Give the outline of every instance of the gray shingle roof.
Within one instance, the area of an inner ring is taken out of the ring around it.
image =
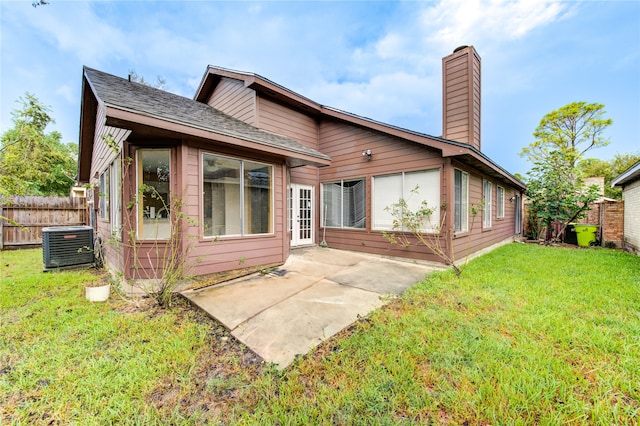
[[[330,161],[329,157],[290,138],[266,132],[228,115],[210,106],[194,100],[155,88],[138,83],[90,68],[84,66],[84,72],[97,97],[108,106],[115,107],[169,121],[183,124],[200,129],[257,143],[270,147],[282,149],[292,152]]]

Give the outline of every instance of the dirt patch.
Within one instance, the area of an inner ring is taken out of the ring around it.
[[[178,412],[185,416],[198,419],[205,424],[212,423],[224,423],[228,413],[240,402],[254,381],[270,367],[264,360],[231,335],[229,331],[221,324],[180,296],[175,296],[172,302],[171,312],[178,317],[178,321],[189,320],[204,325],[208,328],[204,350],[200,353],[188,381],[176,383],[175,379],[168,378],[154,389],[145,399],[166,414]],[[162,309],[153,303],[151,298],[151,302],[130,309],[148,309],[149,316],[161,314]]]

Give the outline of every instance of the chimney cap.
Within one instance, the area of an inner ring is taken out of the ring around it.
[[[470,46],[466,45],[463,45],[458,47],[453,50],[453,53],[455,53],[464,49],[468,48]]]

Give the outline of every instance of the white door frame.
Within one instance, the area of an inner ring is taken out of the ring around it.
[[[314,189],[313,185],[290,184],[290,210],[289,215],[291,222],[291,247],[306,245],[310,245],[314,243],[315,216]]]

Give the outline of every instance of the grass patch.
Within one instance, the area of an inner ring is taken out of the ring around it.
[[[90,303],[84,298],[83,286],[97,278],[91,270],[66,271],[42,273],[41,250],[0,252],[0,322],[2,326],[0,337],[0,424],[156,424],[204,422],[217,417],[221,407],[237,398],[237,388],[244,388],[254,375],[261,361],[229,336],[223,328],[191,308],[186,302],[178,303],[174,309],[163,310],[147,301],[138,301],[142,308],[114,295],[107,303]],[[221,381],[228,380],[232,385],[205,389],[204,384],[210,375]]]
[[[512,244],[499,249],[470,263],[459,280],[451,271],[437,274],[411,289],[401,298],[357,324],[346,336],[325,343],[319,350],[300,361],[281,376],[263,376],[256,385],[254,399],[237,421],[291,424],[315,423],[321,420],[338,424],[411,424],[415,423],[488,424],[635,424],[639,421],[640,395],[640,258],[611,250],[579,250]]]
[[[0,252],[0,424],[365,424],[638,424],[640,407],[640,258],[616,251],[597,249],[573,249],[511,244],[471,261],[458,279],[452,271],[438,273],[328,341],[284,371],[268,367],[217,324],[182,302],[167,311],[149,305],[140,310],[116,296],[106,303],[88,303],[81,288],[96,277],[87,271],[41,273],[41,251]]]

